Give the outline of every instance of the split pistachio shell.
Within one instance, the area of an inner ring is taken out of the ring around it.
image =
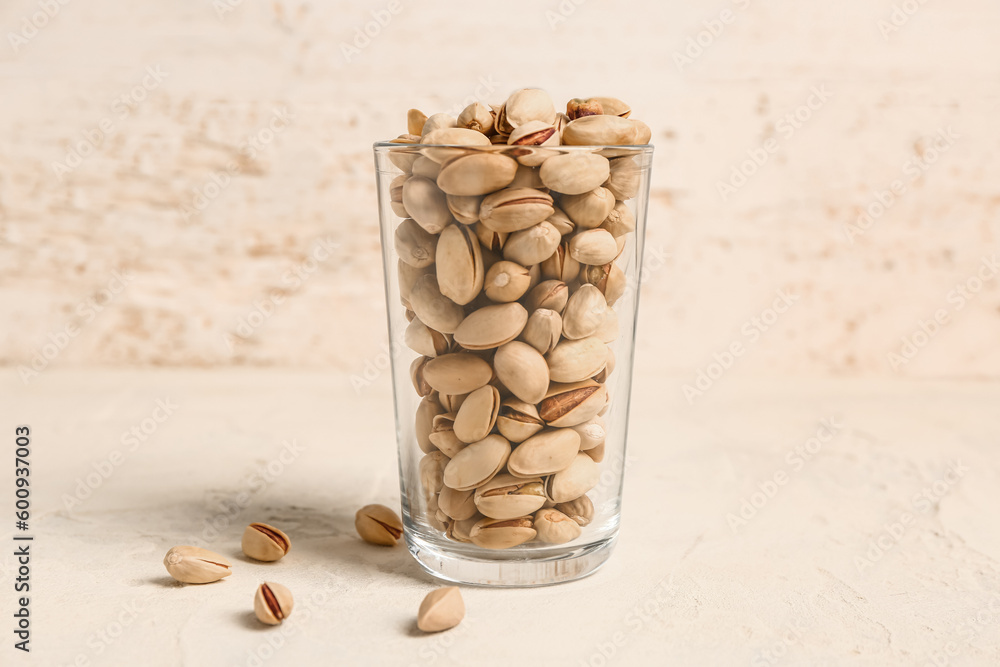
[[[568,301],[569,291],[567,284],[559,279],[544,280],[531,290],[525,303],[525,308],[531,311],[542,308],[552,310],[558,313],[563,311]]]
[[[462,148],[451,148],[439,147],[435,145],[456,146],[491,146],[491,141],[480,132],[474,130],[456,127],[443,128],[424,134],[420,143],[429,147],[420,149],[422,153],[431,160],[440,164],[452,158],[459,157],[468,153]]]
[[[587,495],[581,495],[580,497],[570,501],[556,504],[554,508],[570,518],[582,527],[588,525],[591,521],[594,515],[594,507],[593,503]]]
[[[410,304],[417,317],[429,327],[442,333],[454,333],[465,316],[463,308],[441,293],[436,276],[431,273],[418,278],[410,293]]]
[[[569,246],[569,252],[572,258],[581,264],[602,265],[611,262],[617,257],[619,250],[614,238],[608,231],[599,228],[586,230],[575,235],[571,240]]]
[[[578,453],[567,468],[557,472],[548,478],[546,482],[546,496],[555,503],[567,502],[580,497],[597,485],[600,475],[600,471],[594,460],[586,453]]]
[[[454,422],[454,433],[462,442],[469,443],[481,440],[489,434],[496,422],[501,402],[498,390],[489,384],[470,393],[458,412]]]
[[[426,114],[416,109],[410,109],[407,114],[407,122],[409,134],[418,136],[422,134],[423,128],[427,120]]]
[[[608,161],[605,157],[592,153],[572,152],[549,158],[542,165],[540,171],[540,177],[545,186],[556,192],[569,195],[582,194],[591,191],[600,186],[607,180],[610,172],[610,166]]]
[[[450,394],[438,393],[438,401],[447,413],[448,412],[457,413],[468,394]]]
[[[428,232],[412,219],[406,219],[396,228],[394,236],[394,246],[400,260],[415,268],[426,268],[435,262],[435,253],[439,237]]]
[[[513,341],[499,347],[493,361],[494,368],[497,378],[518,398],[528,403],[536,403],[544,398],[549,386],[549,369],[545,359],[540,352],[530,345],[519,341]]]
[[[242,535],[241,546],[245,555],[253,559],[266,562],[273,562],[282,558],[290,550],[290,541],[287,535],[279,529],[267,524],[254,522],[248,525]]]
[[[531,314],[519,338],[543,355],[547,354],[552,351],[559,342],[562,330],[562,319],[558,312],[540,307]]]
[[[420,156],[414,163],[412,167],[412,172],[413,176],[426,178],[435,182],[440,170],[440,164],[425,156]]]
[[[508,471],[518,477],[528,477],[549,475],[564,469],[571,464],[579,451],[580,437],[577,432],[569,428],[558,428],[543,431],[527,439],[514,449],[508,461]]]
[[[636,225],[635,218],[628,205],[623,202],[619,201],[615,205],[612,211],[602,224],[601,227],[609,232],[616,238],[624,236],[635,231]]]
[[[500,232],[515,232],[535,225],[543,221],[554,212],[552,196],[547,193],[530,188],[507,188],[486,196],[482,203],[480,211],[480,221],[491,229]]]
[[[517,169],[518,163],[509,157],[495,153],[480,152],[464,155],[454,158],[443,164],[437,182],[441,190],[449,195],[474,196],[485,195],[505,187],[514,179]]]
[[[470,533],[472,528],[476,523],[484,518],[482,515],[476,512],[473,516],[467,519],[459,520],[454,521],[450,527],[447,534],[449,538],[459,542],[467,543],[471,543]]]
[[[474,498],[475,493],[473,490],[459,491],[444,486],[441,490],[438,500],[439,510],[452,519],[457,521],[466,520],[476,515],[478,510]]]
[[[541,263],[542,276],[547,279],[553,279],[568,282],[573,280],[578,276],[580,269],[580,262],[571,255],[570,250],[570,243],[563,241],[552,255]]]
[[[422,452],[427,453],[434,451],[434,446],[430,440],[430,434],[432,433],[434,417],[443,413],[443,408],[437,401],[430,397],[423,397],[417,409],[415,419],[415,437]]]
[[[598,187],[594,190],[578,195],[564,196],[560,201],[564,211],[574,223],[577,229],[591,229],[599,227],[613,210],[616,202],[614,196],[607,188]]]
[[[517,263],[510,261],[500,261],[490,267],[485,277],[484,288],[485,294],[493,301],[503,303],[515,301],[521,298],[529,288],[531,280],[529,270]]]
[[[604,296],[606,301],[609,306],[613,305],[624,293],[627,286],[627,282],[624,272],[616,263],[612,262],[604,265],[585,265],[581,271],[580,278],[582,282],[594,285]]]
[[[520,443],[543,429],[545,424],[540,418],[534,405],[515,398],[508,398],[502,403],[497,422],[497,427],[501,434],[511,442]]]
[[[426,357],[435,357],[447,352],[450,346],[450,336],[441,333],[427,327],[417,317],[409,322],[404,334],[404,342],[409,348]]]
[[[550,158],[562,154],[550,148],[535,146],[518,146],[516,154],[516,159],[522,165],[528,167],[538,167]],[[547,146],[557,145],[559,137],[559,130],[557,126],[557,131],[549,140],[545,142]]]
[[[554,122],[556,113],[555,108],[550,96],[544,90],[525,88],[517,91],[510,95],[504,106],[505,123],[513,130],[531,121],[541,121],[550,125]]]
[[[641,171],[639,166],[632,157],[623,157],[615,159],[610,162],[610,173],[605,186],[618,200],[628,200],[634,198],[638,193]]]
[[[358,533],[365,541],[374,544],[393,547],[402,536],[403,530],[402,523],[395,511],[386,506],[379,504],[369,504],[356,511],[355,526]]]
[[[389,160],[405,174],[409,174],[416,159],[420,157],[419,153],[410,148],[401,147],[399,148],[391,148],[389,154]],[[391,143],[408,144],[414,144],[419,142],[419,136],[413,137],[411,141],[410,135],[402,135]]]
[[[459,352],[442,355],[429,360],[424,367],[423,372],[424,379],[434,390],[448,394],[467,394],[489,383],[493,375],[493,371],[489,363],[479,357],[467,352]]]
[[[410,371],[411,381],[417,394],[422,397],[430,395],[434,390],[425,380],[423,370],[429,358],[421,356],[416,358],[411,362]]]
[[[590,101],[601,104],[603,114],[610,115],[619,116],[623,118],[628,118],[632,111],[630,106],[619,99],[612,97],[599,96],[590,98]]]
[[[479,132],[485,135],[491,133],[494,128],[494,121],[492,112],[488,107],[479,102],[473,102],[462,111],[457,118],[457,126]]]
[[[472,350],[492,349],[513,340],[521,333],[528,319],[528,313],[522,305],[515,302],[486,306],[470,313],[456,330],[454,336],[455,341],[467,349]]]
[[[291,614],[294,604],[293,596],[287,587],[273,582],[265,582],[258,587],[254,600],[254,609],[256,617],[263,623],[270,625],[278,625]]]
[[[511,451],[510,444],[504,437],[493,434],[480,441],[470,444],[449,461],[444,470],[443,480],[445,485],[459,491],[474,489],[492,479],[506,464]]]
[[[540,189],[544,187],[541,181],[538,168],[533,168],[520,165],[514,179],[509,185],[510,188],[525,188]]]
[[[530,516],[513,519],[503,520],[486,518],[481,520],[474,525],[470,532],[470,540],[478,546],[491,549],[502,549],[511,548],[529,541],[537,535],[533,527],[533,522]]]
[[[499,474],[487,483],[477,488],[474,494],[474,503],[479,512],[488,518],[503,520],[513,519],[530,514],[542,507],[546,501],[541,477],[520,478],[507,474]]]
[[[602,417],[596,416],[586,422],[571,427],[569,427],[580,435],[580,451],[585,451],[604,444],[606,437],[606,429],[604,421]]]
[[[567,109],[566,114],[569,120],[573,120],[580,117],[592,115],[599,115],[604,113],[603,108],[599,101],[592,99],[588,99],[574,98],[567,103]]]
[[[226,558],[212,551],[198,547],[184,545],[171,548],[164,557],[164,566],[172,578],[184,583],[200,584],[214,582],[228,576],[232,573],[231,564]]]
[[[557,130],[555,126],[540,120],[536,120],[528,122],[512,131],[508,138],[507,144],[518,146],[529,146],[542,145],[547,143],[557,136]]]
[[[597,287],[591,284],[583,284],[570,296],[562,318],[562,335],[571,340],[585,338],[594,334],[605,320],[607,305],[605,297]]]
[[[406,210],[415,221],[428,232],[432,234],[440,233],[451,222],[452,217],[447,205],[445,195],[430,179],[419,177],[411,177],[403,185],[402,201]]]
[[[583,423],[595,416],[605,407],[608,397],[606,387],[592,380],[587,380],[580,382],[563,384],[552,382],[546,396],[538,405],[539,417],[548,425],[554,427],[568,427]]]
[[[577,340],[565,340],[561,342],[549,353],[545,357],[549,367],[550,376],[553,382],[568,383],[582,381],[595,375],[605,366],[607,359],[607,347],[603,342],[595,337],[588,337]]]
[[[438,285],[442,294],[457,304],[464,305],[472,301],[481,292],[485,274],[480,245],[472,230],[464,225],[450,225],[441,232],[436,250],[435,260]]]
[[[425,136],[439,129],[448,128],[453,128],[457,126],[457,120],[452,116],[445,113],[437,113],[428,117],[423,126],[420,135]]]
[[[537,533],[537,539],[541,542],[552,544],[563,544],[571,541],[579,537],[582,531],[581,526],[572,519],[560,511],[553,508],[539,510],[534,516],[534,526]]]
[[[417,617],[417,624],[419,629],[425,632],[439,632],[449,629],[458,625],[464,617],[465,607],[458,587],[450,586],[435,590],[428,594],[421,603]]]
[[[444,453],[447,457],[452,458],[467,445],[458,438],[454,431],[455,413],[445,413],[434,416],[432,424],[432,430],[429,436],[429,440],[440,452]]]
[[[509,236],[507,232],[498,232],[491,229],[479,221],[475,226],[476,235],[483,249],[495,252],[501,251]]]
[[[530,266],[540,263],[552,254],[561,242],[561,236],[554,226],[544,221],[526,229],[512,233],[504,247],[503,253],[505,258],[526,266]]]
[[[461,196],[448,194],[446,200],[449,210],[456,220],[462,224],[471,225],[477,222],[482,199],[482,196]]]
[[[572,234],[575,229],[575,224],[566,214],[561,208],[555,205],[553,214],[545,221],[554,226],[561,235],[566,236]]]
[[[594,115],[578,118],[569,122],[564,129],[561,138],[563,144],[583,146],[592,145],[633,145],[647,143],[648,139],[644,132],[645,125],[639,121],[608,115]]]

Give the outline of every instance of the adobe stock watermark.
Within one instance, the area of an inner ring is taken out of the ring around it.
[[[17,32],[9,31],[7,35],[9,44],[16,55],[48,25],[50,21],[57,17],[65,5],[69,4],[70,0],[36,0],[36,4],[39,9],[31,14],[22,18]]]
[[[489,98],[498,88],[502,83],[495,80],[493,74],[478,77],[477,86],[472,94],[445,110],[445,113],[457,117],[467,106],[476,102],[486,102]]]
[[[123,636],[127,630],[135,624],[137,620],[147,609],[147,601],[138,598],[128,602],[123,602],[112,620],[107,623],[101,628],[89,634],[85,641],[88,651],[82,651],[76,655],[72,663],[72,667],[90,667],[96,663],[92,659],[101,656]]]
[[[49,364],[59,356],[80,333],[85,326],[90,323],[114,301],[135,278],[128,271],[117,269],[112,272],[111,277],[101,289],[97,290],[95,294],[79,301],[73,311],[83,322],[69,321],[61,328],[46,334],[47,342],[33,351],[29,365],[19,364],[17,371],[23,384],[27,385],[48,368]]]
[[[961,137],[950,125],[945,128],[939,128],[936,133],[924,138],[918,143],[926,145],[921,153],[906,159],[901,166],[902,176],[893,180],[886,188],[874,191],[872,198],[852,225],[844,223],[844,232],[848,241],[853,245],[857,237],[866,234],[909,190],[909,185],[921,178],[955,143]]]
[[[596,643],[590,655],[577,661],[578,667],[607,667],[625,646],[652,621],[661,618],[672,604],[677,594],[672,573],[659,581],[655,587],[644,595],[623,618],[622,624],[624,628],[615,631]]]
[[[118,131],[120,123],[126,120],[141,103],[148,99],[151,93],[156,90],[169,75],[159,64],[148,66],[141,81],[127,92],[115,98],[109,105],[112,115],[103,117],[95,126],[81,131],[82,138],[70,147],[62,161],[53,161],[51,165],[52,170],[60,182],[79,167],[88,158],[97,152],[103,145],[106,140]]]
[[[946,295],[947,307],[938,308],[928,320],[918,319],[916,329],[900,338],[900,346],[897,350],[887,353],[887,360],[892,370],[898,372],[900,368],[910,363],[951,321],[952,313],[960,311],[981,292],[985,285],[996,277],[1000,271],[1000,263],[995,253],[990,257],[983,256],[974,274],[954,286]]]
[[[699,370],[693,383],[684,384],[681,389],[689,405],[693,405],[696,399],[701,397],[715,385],[733,366],[738,359],[747,353],[751,346],[758,342],[762,335],[771,329],[792,306],[801,298],[782,289],[776,291],[776,295],[770,306],[765,308],[758,314],[743,322],[740,328],[741,338],[735,339],[721,352],[713,353],[711,362]]]
[[[229,15],[238,9],[244,4],[244,0],[213,0],[212,5],[217,17],[221,21],[225,21]]]
[[[911,498],[912,511],[903,511],[892,521],[883,524],[882,529],[868,544],[868,548],[865,554],[854,557],[854,564],[858,572],[862,574],[878,562],[901,541],[908,529],[915,525],[920,516],[926,514],[945,497],[970,469],[959,460],[955,460],[941,478],[924,487]]]
[[[702,22],[703,29],[694,35],[688,37],[682,50],[673,52],[673,61],[679,72],[683,73],[685,68],[694,64],[715,42],[724,32],[728,26],[736,22],[739,14],[731,8],[724,8],[717,15]],[[740,12],[744,11],[750,7],[753,0],[732,0],[732,5]]]
[[[589,0],[561,0],[557,6],[553,9],[547,9],[545,12],[545,17],[549,25],[551,31],[556,31],[561,24],[566,22],[577,10],[580,7],[585,4]]]
[[[773,641],[770,645],[755,652],[754,656],[751,660],[751,667],[771,667],[777,664],[787,655],[790,648],[802,641],[807,626],[799,619],[794,619],[785,624],[781,629],[777,639]]]
[[[810,93],[805,102],[783,116],[775,122],[775,131],[781,136],[780,140],[772,136],[766,139],[760,146],[746,150],[747,157],[731,167],[729,177],[726,181],[718,180],[715,187],[723,202],[725,202],[748,182],[782,147],[782,142],[790,140],[796,132],[812,119],[814,114],[820,110],[832,96],[825,83],[811,88]]]
[[[234,179],[244,171],[243,161],[249,163],[255,161],[263,150],[270,144],[294,122],[295,113],[283,106],[273,108],[271,117],[265,126],[259,128],[245,137],[238,147],[239,158],[231,160],[224,166],[223,170],[216,170],[205,181],[191,189],[193,193],[190,203],[180,205],[180,213],[185,221],[189,221],[194,217],[199,216],[230,186]]]
[[[897,32],[906,25],[921,8],[925,5],[928,0],[904,0],[899,3],[894,3],[888,18],[880,18],[876,23],[877,28],[885,41],[889,41],[891,35]]]
[[[834,416],[821,419],[814,435],[803,442],[788,449],[783,458],[786,467],[780,467],[770,476],[757,484],[757,490],[742,498],[737,512],[729,512],[726,517],[728,525],[734,534],[747,525],[777,494],[781,489],[831,442],[845,428]]]
[[[117,469],[146,443],[180,406],[174,403],[169,397],[156,400],[155,406],[148,416],[121,434],[119,440],[121,447],[114,449],[105,457],[91,463],[92,471],[77,479],[73,495],[64,493],[62,497],[63,506],[68,511],[74,510],[81,505],[115,473]]]
[[[953,632],[963,640],[966,647],[970,645],[984,630],[995,628],[1000,622],[1000,593],[993,591],[989,603],[971,613],[961,622],[957,624]],[[947,667],[952,664],[952,659],[960,655],[964,647],[955,641],[949,641],[938,650],[927,651],[927,667]]]
[[[410,0],[389,0],[384,8],[370,10],[371,20],[360,26],[356,26],[354,30],[354,37],[351,43],[341,41],[339,47],[346,63],[350,64],[366,50],[405,8],[405,4],[409,4]]]

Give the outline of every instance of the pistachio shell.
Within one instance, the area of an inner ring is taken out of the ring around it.
[[[554,427],[564,427],[573,426],[587,421],[603,410],[607,402],[608,395],[605,387],[592,380],[563,384],[552,382],[546,396],[538,407],[539,416],[548,425]]]
[[[421,140],[421,145],[477,146],[491,146],[490,140],[483,133],[470,129],[455,127],[449,128],[441,128],[428,133],[424,134]],[[441,164],[449,159],[464,155],[467,152],[459,148],[446,148],[433,147],[420,149],[422,153],[431,160]],[[414,168],[418,167],[415,163]]]
[[[558,193],[573,195],[588,192],[600,186],[607,180],[609,173],[609,162],[605,157],[592,153],[573,152],[552,157],[545,161],[540,168],[540,177],[545,186]]]
[[[412,219],[405,219],[396,229],[394,235],[394,246],[400,260],[415,268],[424,268],[434,263],[435,253],[438,241],[438,236],[428,232]]]
[[[567,543],[579,537],[582,531],[581,526],[569,517],[554,508],[548,508],[537,511],[533,518],[534,526],[537,532],[536,539],[541,542],[551,544],[562,544]]]
[[[628,118],[631,113],[631,107],[619,99],[613,97],[597,96],[589,99],[600,104],[602,108],[602,114],[609,115],[619,116],[623,118]]]
[[[451,394],[439,393],[437,399],[446,412],[457,413],[468,394]]]
[[[433,269],[429,267],[417,268],[406,263],[400,259],[397,262],[397,275],[401,304],[408,308],[410,307],[410,298],[413,287],[420,277],[433,273]]]
[[[508,470],[514,475],[520,477],[529,477],[549,475],[564,469],[572,463],[579,452],[580,436],[576,431],[567,428],[545,430],[527,439],[514,449],[507,462]]]
[[[473,102],[462,111],[457,118],[457,126],[477,131],[483,133],[484,135],[489,134],[494,130],[494,118],[490,109],[486,106],[479,102]]]
[[[480,441],[470,444],[449,461],[444,470],[443,479],[445,485],[459,491],[469,490],[478,487],[492,479],[506,463],[511,451],[509,442],[500,435],[490,435]]]
[[[546,494],[554,503],[562,503],[571,501],[582,496],[597,485],[600,477],[600,471],[594,460],[586,453],[579,453],[566,468],[552,475],[546,482]]]
[[[569,289],[565,282],[551,278],[540,283],[530,291],[525,303],[526,309],[531,312],[541,308],[552,310],[560,314],[568,303]]]
[[[631,199],[637,195],[640,183],[641,169],[632,157],[622,157],[610,161],[610,173],[605,186],[618,200],[626,200]]]
[[[578,229],[591,229],[599,227],[613,210],[616,202],[615,198],[607,188],[598,187],[594,190],[578,195],[568,195],[561,198],[560,203],[566,213]]]
[[[422,155],[414,163],[412,167],[412,172],[413,176],[426,178],[435,182],[440,170],[440,165],[436,162],[427,157]]]
[[[482,196],[469,196],[447,195],[446,200],[449,210],[458,222],[464,224],[471,225],[477,222],[482,199]]]
[[[624,293],[627,287],[627,280],[621,268],[615,262],[602,265],[585,265],[581,271],[580,280],[586,283],[593,284],[604,296],[609,306],[614,304]]]
[[[509,96],[504,106],[504,113],[506,124],[513,130],[531,121],[538,120],[551,125],[555,119],[555,107],[549,95],[544,90],[527,88],[516,91]]]
[[[425,380],[423,376],[423,367],[430,358],[421,356],[416,358],[411,362],[410,369],[410,373],[411,381],[417,394],[422,397],[426,397],[432,393],[433,389]]]
[[[571,255],[569,242],[563,241],[552,255],[541,263],[542,276],[547,279],[559,280],[565,282],[571,281],[577,277],[581,269],[580,262]]]
[[[457,126],[457,120],[452,116],[445,113],[436,113],[427,118],[421,130],[421,136],[425,136],[430,133],[436,130],[446,128],[453,128]]]
[[[546,501],[541,477],[518,478],[508,474],[498,474],[492,480],[477,488],[474,494],[475,509],[487,517],[500,520],[513,519],[530,514],[543,506]]]
[[[431,234],[436,234],[442,231],[451,221],[452,217],[447,205],[445,195],[430,179],[419,177],[410,177],[403,186],[402,200],[406,210],[417,223]]]
[[[484,286],[485,295],[493,301],[503,303],[515,301],[521,298],[529,288],[531,280],[528,269],[512,261],[499,261],[490,268],[485,277]]]
[[[596,416],[586,422],[571,427],[569,427],[580,435],[580,451],[584,451],[589,450],[604,444],[606,437],[606,427],[603,418]]]
[[[495,153],[478,152],[456,157],[443,164],[437,182],[439,188],[447,194],[465,196],[476,196],[485,195],[507,186],[515,177],[518,163],[509,157]]]
[[[548,354],[559,342],[562,330],[562,319],[558,312],[544,308],[539,308],[530,315],[524,329],[521,334],[520,339],[542,354]]]
[[[417,409],[415,419],[415,435],[419,447],[425,453],[429,453],[433,451],[434,447],[429,438],[433,427],[433,420],[435,416],[439,415],[443,412],[443,408],[437,401],[430,397],[424,397],[421,401]]]
[[[554,508],[567,516],[581,526],[585,526],[590,523],[594,515],[594,508],[593,503],[587,495],[583,495],[578,498],[568,502],[556,504]]]
[[[432,274],[427,274],[417,279],[410,293],[410,304],[417,317],[429,327],[442,333],[454,333],[464,317],[464,311],[462,307],[441,294],[436,276]]]
[[[635,119],[631,120],[635,127],[635,137],[633,143],[636,145],[643,145],[648,144],[651,138],[651,129],[643,122]]]
[[[583,381],[597,374],[605,366],[607,359],[607,349],[604,343],[595,337],[589,337],[576,340],[565,340],[561,342],[549,353],[545,357],[549,367],[549,373],[553,382],[567,383]]]
[[[447,352],[450,346],[450,337],[427,327],[418,318],[414,318],[408,325],[404,333],[404,342],[409,348],[426,357],[435,357]]]
[[[543,221],[554,212],[552,196],[541,191],[529,188],[507,188],[486,196],[483,201],[480,211],[480,221],[491,229],[501,232],[513,232],[528,228]]]
[[[540,177],[540,172],[537,168],[533,168],[519,165],[513,181],[507,186],[511,188],[528,188],[539,189],[544,187]]]
[[[450,460],[445,454],[439,451],[433,451],[421,458],[419,465],[419,473],[425,500],[429,506],[433,505],[433,509],[437,509],[437,495],[444,486],[444,471]]]
[[[522,165],[528,167],[539,167],[547,160],[555,156],[560,154],[556,149],[534,146],[520,146],[516,152],[516,159]],[[559,132],[557,127],[557,132],[549,140],[545,142],[546,146],[558,145]]]
[[[573,120],[577,118],[592,115],[599,115],[604,113],[603,108],[599,101],[591,99],[574,98],[567,103],[566,115],[569,120]]]
[[[608,351],[608,359],[605,367],[601,372],[594,376],[594,380],[600,383],[604,383],[614,370],[616,361],[613,349],[609,346]]]
[[[617,314],[612,308],[607,308],[604,319],[599,328],[595,331],[593,335],[604,343],[609,344],[614,342],[618,339],[619,333],[619,322]]]
[[[549,141],[557,132],[556,128],[550,123],[539,120],[534,120],[528,122],[512,131],[508,138],[508,145],[527,146],[542,145]]]
[[[449,538],[459,542],[467,543],[471,543],[470,532],[476,523],[484,518],[482,515],[476,512],[473,516],[467,519],[454,521],[447,534]]]
[[[442,355],[428,361],[423,370],[424,379],[436,391],[448,394],[464,394],[469,393],[489,383],[494,373],[488,362],[470,353],[459,352]]]
[[[478,511],[475,501],[473,490],[459,491],[452,489],[445,485],[441,490],[438,500],[438,504],[441,511],[453,520],[459,521],[466,520],[476,515]]]
[[[464,225],[451,225],[442,231],[437,245],[435,259],[437,280],[441,293],[457,304],[462,305],[468,304],[478,295],[482,288],[485,274],[479,242],[470,228]]]
[[[614,208],[602,224],[601,227],[617,238],[635,231],[636,227],[635,217],[627,205],[620,201],[615,204]]]
[[[471,392],[463,403],[454,421],[454,433],[462,442],[471,443],[481,440],[489,434],[496,422],[501,402],[498,390],[489,384]]]
[[[557,206],[554,207],[554,212],[546,221],[553,225],[561,235],[565,236],[570,234],[575,231],[575,225],[562,209]]]
[[[454,427],[456,416],[454,413],[446,413],[434,417],[432,431],[429,437],[430,442],[440,451],[450,458],[452,458],[468,444],[463,441],[455,434]]]
[[[494,549],[502,549],[511,548],[529,541],[536,536],[531,516],[512,519],[504,520],[486,518],[477,522],[470,531],[470,540],[479,547]]]
[[[469,314],[455,332],[454,340],[465,348],[471,350],[480,350],[494,348],[515,339],[521,332],[527,322],[528,314],[524,307],[516,302],[486,306]]]
[[[503,249],[503,254],[506,259],[527,266],[535,265],[550,257],[560,243],[562,238],[557,229],[548,222],[543,221],[526,229],[512,233],[508,239]]]
[[[394,147],[389,149],[389,160],[405,174],[409,174],[415,161],[420,157],[420,153],[409,147],[402,147],[396,148]],[[419,137],[415,137],[416,141],[408,141],[394,140],[394,143],[409,144],[419,142]]]
[[[602,444],[592,449],[588,450],[584,453],[592,459],[595,463],[599,463],[603,461],[605,455],[606,445]]]
[[[493,363],[497,378],[518,398],[528,403],[537,403],[545,396],[549,385],[549,370],[545,359],[540,352],[530,345],[519,341],[512,341],[498,348]]]
[[[614,238],[607,230],[598,228],[586,230],[577,234],[570,240],[569,249],[570,256],[581,264],[598,265],[606,264],[612,261],[617,257],[619,250]]]
[[[544,428],[544,423],[540,418],[534,405],[519,400],[515,398],[508,398],[502,403],[497,422],[498,429],[502,435],[510,441],[516,443],[522,442]]]
[[[422,135],[423,128],[427,120],[426,114],[416,109],[410,109],[407,113],[407,122],[409,135]]]
[[[570,296],[562,318],[562,335],[572,340],[588,337],[595,333],[604,321],[607,308],[605,297],[596,286],[589,284],[584,284]]]
[[[632,145],[645,142],[641,140],[642,130],[636,123],[640,122],[610,115],[594,115],[578,118],[569,122],[564,129],[562,135],[562,144],[567,145],[581,145],[590,146],[613,145]]]
[[[482,247],[486,250],[497,252],[503,248],[509,235],[507,232],[496,232],[480,222],[475,225],[475,231],[478,239]],[[478,210],[476,214],[478,217]]]

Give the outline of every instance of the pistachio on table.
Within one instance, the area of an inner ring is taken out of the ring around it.
[[[273,562],[281,559],[290,550],[290,541],[287,535],[279,529],[267,524],[255,522],[247,526],[242,537],[241,546],[245,555],[253,559],[266,562]]]
[[[291,614],[294,604],[291,592],[283,585],[272,582],[265,582],[258,587],[254,600],[254,609],[256,617],[263,623],[270,625],[278,625]]]
[[[459,588],[455,586],[450,586],[437,589],[426,596],[419,607],[417,618],[417,627],[424,632],[440,632],[457,626],[465,616],[465,606]]]
[[[355,527],[361,538],[370,543],[385,546],[394,546],[402,536],[403,527],[398,515],[391,509],[381,504],[371,504],[363,507],[357,511],[355,519]]]
[[[539,541],[551,544],[562,544],[573,540],[580,536],[582,530],[579,524],[559,510],[552,508],[539,510],[533,517],[535,530]]]
[[[184,545],[171,548],[164,557],[164,565],[172,578],[184,583],[202,584],[214,582],[228,576],[232,573],[231,564],[225,557],[206,549],[198,547]]]

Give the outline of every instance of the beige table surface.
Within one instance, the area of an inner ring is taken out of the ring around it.
[[[357,394],[343,375],[273,370],[51,370],[25,388],[11,371],[2,375],[4,429],[27,423],[33,428],[33,649],[29,661],[5,644],[1,664],[90,665],[515,665],[689,664],[694,665],[985,665],[1000,662],[1000,383],[725,380],[693,408],[675,391],[658,391],[665,379],[640,373],[636,381],[623,526],[617,552],[598,574],[575,583],[536,590],[463,589],[468,611],[464,624],[445,634],[423,637],[413,626],[420,599],[436,585],[402,549],[374,548],[359,541],[352,526],[355,508],[368,502],[398,503],[390,393],[386,377]],[[185,542],[211,547],[235,561],[235,575],[210,587],[182,586],[168,579],[160,561],[169,547]],[[279,565],[250,564],[238,551],[242,527],[253,519],[279,524],[292,536],[293,550]],[[280,629],[264,629],[251,617],[254,586],[266,577],[287,584],[297,596],[296,614]],[[158,400],[177,407],[140,443],[121,436],[153,415]],[[5,545],[0,576],[0,616],[12,614],[13,559]],[[797,456],[825,419],[837,433],[807,460]],[[731,526],[745,499],[762,506],[744,525]],[[769,498],[752,495],[777,473],[780,481]],[[111,470],[91,491],[86,476]],[[9,544],[11,523],[4,522],[2,543]]]

